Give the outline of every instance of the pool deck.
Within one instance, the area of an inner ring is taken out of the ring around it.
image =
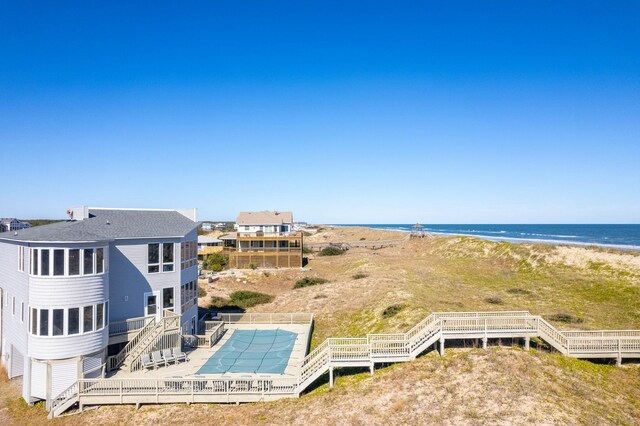
[[[133,372],[122,370],[115,370],[108,378],[120,379],[139,378],[204,378],[208,377],[223,378],[262,378],[285,377],[297,377],[300,365],[307,353],[308,343],[311,336],[311,328],[309,324],[225,324],[226,332],[212,348],[197,348],[186,353],[190,361],[161,367]],[[283,374],[253,373],[244,373],[202,374],[197,373],[200,369],[229,339],[235,330],[273,330],[280,329],[296,333],[297,335],[287,366]]]

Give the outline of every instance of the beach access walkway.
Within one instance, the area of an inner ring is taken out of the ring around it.
[[[189,377],[118,379],[82,379],[48,402],[51,417],[58,416],[76,403],[80,411],[87,405],[122,404],[201,403],[232,403],[266,401],[282,398],[295,398],[327,373],[330,386],[334,384],[334,369],[339,368],[364,367],[374,373],[375,365],[411,361],[423,353],[436,348],[444,356],[446,340],[474,339],[482,342],[482,347],[486,349],[489,339],[521,339],[525,350],[529,350],[530,339],[538,338],[565,356],[580,358],[613,358],[619,366],[624,358],[640,358],[640,330],[563,331],[557,329],[543,318],[525,311],[497,311],[493,312],[446,312],[432,313],[405,333],[369,334],[360,338],[328,338],[300,361],[296,376],[253,376],[225,378],[219,375],[207,375],[199,378]],[[283,314],[247,314],[232,319],[237,323],[252,322],[256,318],[266,322],[270,316]]]

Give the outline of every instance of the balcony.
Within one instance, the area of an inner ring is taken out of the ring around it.
[[[229,253],[272,253],[276,254],[301,253],[302,249],[302,246],[292,247],[241,247],[239,248],[230,246],[228,247],[224,247],[222,251]]]
[[[257,232],[237,232],[237,239],[244,238],[302,238],[302,232],[265,232],[259,231]]]

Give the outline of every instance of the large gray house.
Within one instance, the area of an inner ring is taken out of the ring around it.
[[[182,333],[190,334],[195,331],[197,311],[197,224],[196,209],[177,210],[117,209],[80,207],[67,210],[71,220],[49,225],[0,233],[0,323],[1,361],[11,378],[23,376],[23,396],[26,401],[48,400],[63,391],[79,379],[103,375],[108,358],[115,358],[127,344],[129,333],[141,328],[151,319],[168,315],[181,316]]]

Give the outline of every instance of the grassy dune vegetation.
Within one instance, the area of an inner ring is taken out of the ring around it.
[[[544,316],[561,329],[640,329],[640,254],[591,248],[495,243],[463,236],[409,241],[379,250],[353,249],[340,256],[309,256],[311,272],[277,270],[267,275],[257,271],[240,283],[237,279],[217,282],[200,304],[207,307],[211,297],[227,298],[235,291],[259,291],[274,296],[272,301],[251,307],[247,311],[266,312],[306,311],[315,313],[316,322],[312,346],[331,336],[363,336],[367,333],[405,331],[432,311],[495,310],[527,310]],[[373,377],[361,370],[338,371],[337,387],[329,389],[325,379],[300,399],[238,406],[207,405],[181,406],[149,406],[137,411],[132,407],[106,407],[58,420],[51,424],[95,424],[152,422],[178,424],[205,422],[232,424],[421,424],[427,421],[442,424],[640,424],[640,369],[638,363],[626,362],[622,367],[566,358],[538,346],[528,353],[506,341],[487,350],[470,347],[448,349],[445,358],[431,352],[413,362],[380,368]],[[8,382],[1,382],[0,423],[25,419],[27,424],[45,422],[41,408],[29,408],[16,402],[18,395]],[[341,241],[375,240],[375,230],[340,228]],[[326,283],[293,289],[298,279],[325,278]],[[336,234],[337,230],[325,227],[314,237],[321,241],[323,232]]]

